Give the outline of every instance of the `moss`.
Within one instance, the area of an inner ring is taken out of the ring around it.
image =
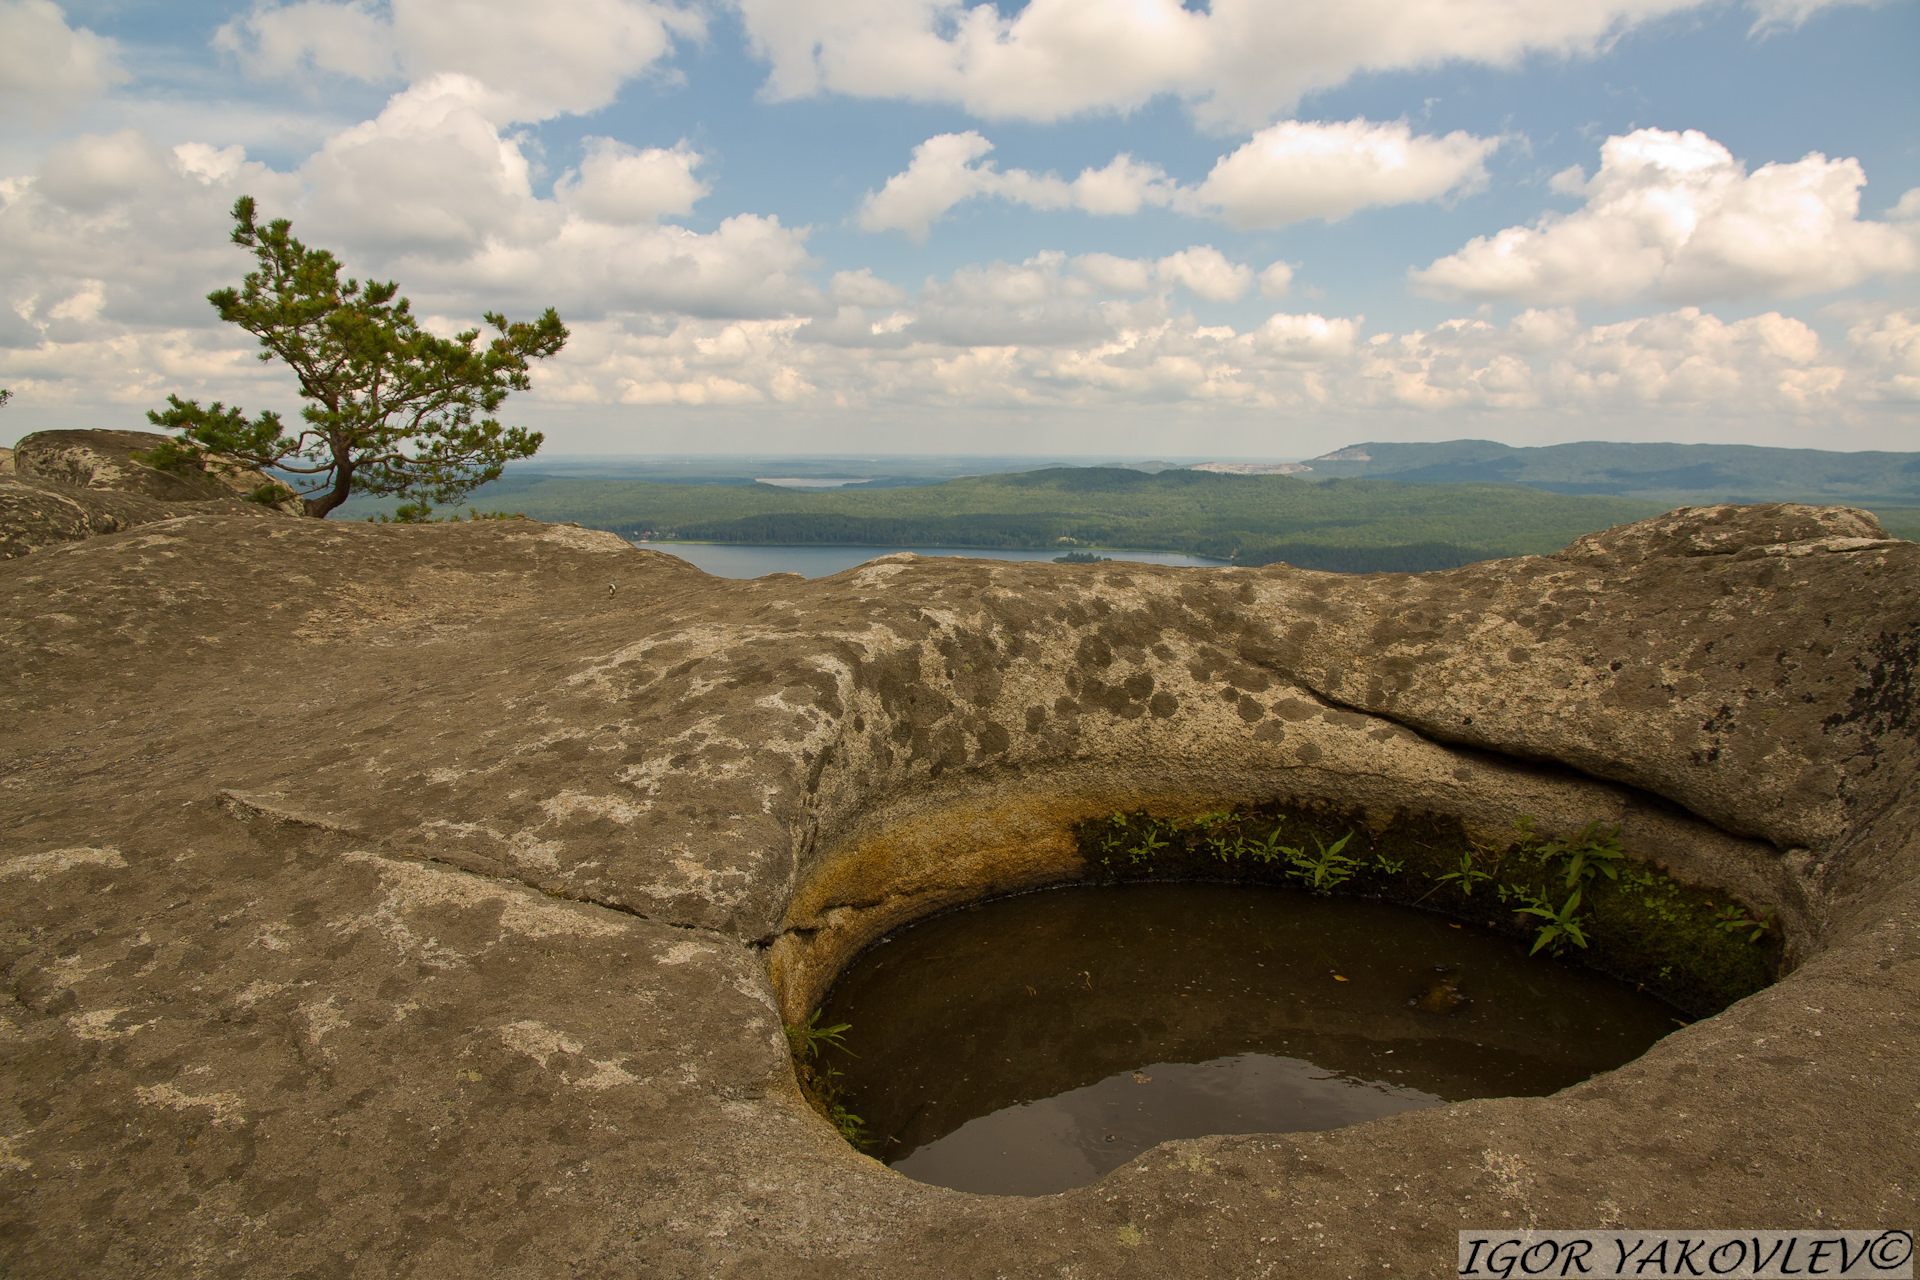
[[[1076,825],[1078,848],[1097,880],[1225,879],[1392,901],[1448,915],[1527,942],[1543,960],[1568,959],[1644,986],[1693,1016],[1707,1016],[1771,983],[1781,958],[1778,931],[1770,918],[1720,892],[1684,883],[1622,849],[1615,830],[1595,824],[1573,837],[1544,838],[1524,820],[1504,846],[1476,841],[1455,818],[1427,813],[1366,814],[1327,807],[1293,806],[1157,818],[1144,812],[1120,813]]]

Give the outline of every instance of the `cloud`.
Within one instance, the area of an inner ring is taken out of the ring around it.
[[[860,307],[897,305],[908,300],[908,293],[889,282],[876,278],[869,267],[854,271],[842,271],[835,273],[830,282],[830,294],[836,302]]]
[[[931,323],[927,306],[950,306],[956,295],[1039,308],[1062,297],[1060,263],[1032,262],[973,274],[911,308],[916,317],[887,341],[832,343],[793,321],[680,322],[666,329],[628,333],[616,321],[596,322],[592,339],[555,368],[547,393],[570,403],[784,404],[793,410],[862,411],[885,421],[888,411],[1101,410],[1106,425],[1185,406],[1213,422],[1271,422],[1274,411],[1321,420],[1351,420],[1375,429],[1398,413],[1418,431],[1443,430],[1451,414],[1536,428],[1544,415],[1615,432],[1697,432],[1704,422],[1739,422],[1745,439],[1772,423],[1859,421],[1878,404],[1920,397],[1920,315],[1897,311],[1860,322],[1844,350],[1828,350],[1806,324],[1774,312],[1730,322],[1689,307],[1617,324],[1588,325],[1567,309],[1528,311],[1504,326],[1465,317],[1425,330],[1365,335],[1361,318],[1282,311],[1241,332],[1149,306],[1110,307],[1107,325],[1074,338],[1046,325],[1042,309],[1030,314],[1031,341],[1004,331],[982,343],[960,326]]]
[[[1864,368],[1865,395],[1873,399],[1920,406],[1920,311],[1896,310],[1855,323],[1849,330],[1849,339]]]
[[[1332,222],[1366,206],[1427,201],[1478,190],[1488,181],[1483,161],[1501,142],[1456,131],[1443,137],[1413,134],[1407,122],[1375,123],[1360,119],[1344,122],[1288,122],[1260,131],[1245,145],[1218,160],[1208,178],[1196,188],[1182,187],[1157,166],[1122,152],[1101,169],[1086,168],[1072,181],[1019,169],[999,171],[987,157],[994,145],[977,131],[936,135],[914,148],[908,167],[864,198],[857,220],[868,231],[899,230],[924,243],[932,225],[958,204],[977,198],[995,198],[1044,210],[1076,209],[1096,215],[1132,215],[1145,206],[1172,207],[1189,214],[1217,216],[1239,228],[1276,227],[1314,217]]]
[[[932,223],[957,204],[987,191],[998,176],[971,164],[991,150],[993,145],[975,131],[937,135],[914,147],[908,168],[890,178],[880,192],[868,192],[859,214],[860,225],[867,231],[902,230],[918,242],[925,242]]]
[[[1680,133],[1643,129],[1604,143],[1600,167],[1591,180],[1576,170],[1555,178],[1555,190],[1585,197],[1584,208],[1473,240],[1457,252],[1409,274],[1417,288],[1432,295],[1555,303],[1587,299],[1616,302],[1647,296],[1681,303],[1752,296],[1793,297],[1848,288],[1874,276],[1908,271],[1920,264],[1920,239],[1913,225],[1859,219],[1859,192],[1866,178],[1858,162],[1811,153],[1795,164],[1767,164],[1750,174],[1721,144],[1694,130]]]
[[[356,251],[401,282],[416,298],[446,308],[558,306],[565,315],[591,316],[611,311],[668,311],[710,316],[809,314],[826,303],[806,274],[815,264],[805,248],[806,230],[784,227],[776,217],[736,214],[706,234],[655,221],[689,211],[707,188],[694,174],[702,158],[684,144],[670,149],[636,149],[607,138],[588,139],[580,167],[563,175],[550,199],[534,195],[531,163],[515,138],[501,133],[484,108],[491,88],[467,77],[445,74],[394,95],[380,115],[331,138],[298,171],[308,194],[292,215],[311,241]]]
[[[586,155],[579,169],[564,176],[555,186],[555,196],[587,217],[608,224],[651,222],[664,215],[687,215],[710,188],[693,174],[704,158],[683,144],[672,149],[635,149],[608,137],[587,138]]]
[[[538,120],[559,114],[591,112],[612,103],[621,85],[668,55],[676,38],[699,38],[705,28],[697,12],[638,0],[555,0],[535,7],[516,0],[392,0],[384,6],[365,0],[299,0],[291,4],[257,3],[252,11],[221,26],[214,45],[234,55],[251,76],[274,78],[327,73],[378,83],[400,79],[424,80],[449,73],[467,77],[491,88],[490,117],[497,123]]]
[[[1181,285],[1197,297],[1210,301],[1229,302],[1241,297],[1253,281],[1254,273],[1244,265],[1233,263],[1211,246],[1196,246],[1159,259],[1155,267],[1156,277],[1162,281]]]
[[[1060,346],[1102,340],[1143,313],[1156,318],[1162,308],[1157,301],[1119,301],[1100,296],[1106,292],[1098,277],[1113,278],[1113,273],[1097,269],[1092,276],[1072,269],[1066,254],[1049,250],[1018,264],[1000,262],[958,269],[946,281],[928,280],[911,310],[911,323],[898,332],[879,335],[890,346],[913,340],[957,347]]]
[[[0,346],[22,350],[46,341],[63,342],[103,339],[137,327],[213,324],[205,293],[236,278],[241,257],[228,241],[230,207],[237,190],[252,190],[267,201],[286,201],[297,191],[297,181],[245,160],[238,150],[189,145],[169,152],[134,129],[107,135],[82,135],[53,146],[33,174],[0,181]]]
[[[393,96],[379,115],[333,136],[300,167],[312,191],[305,203],[307,234],[390,252],[409,250],[464,256],[499,238],[521,242],[541,232],[528,222],[552,225],[562,216],[557,204],[537,202],[532,198],[530,164],[515,140],[503,137],[485,109],[491,90],[465,76],[443,74]]]
[[[1424,202],[1483,189],[1488,177],[1483,163],[1501,142],[1456,131],[1443,136],[1414,136],[1407,122],[1375,123],[1360,119],[1333,123],[1287,121],[1262,130],[1236,151],[1220,159],[1194,194],[1199,203],[1216,208],[1227,222],[1238,228],[1277,227],[1311,218],[1334,222],[1366,206]]]
[[[119,201],[123,201],[166,181],[172,168],[165,154],[137,130],[128,129],[109,136],[84,135],[48,153],[40,168],[38,184],[42,192],[62,208],[77,212],[93,212]]]
[[[118,62],[115,44],[84,28],[70,28],[60,7],[49,0],[0,0],[0,114],[14,120],[29,118],[46,121],[87,102],[128,77]]]
[[[514,412],[522,420],[569,406],[674,406],[709,413],[771,405],[857,423],[904,408],[919,413],[1013,410],[1040,415],[1096,409],[1113,424],[1183,406],[1215,422],[1272,423],[1274,414],[1379,427],[1397,412],[1420,433],[1454,415],[1524,415],[1502,421],[1590,422],[1589,430],[1696,433],[1704,421],[1739,421],[1746,439],[1770,423],[1863,421],[1873,411],[1909,412],[1920,399],[1920,314],[1894,309],[1856,316],[1843,348],[1829,349],[1805,322],[1773,312],[1729,322],[1691,307],[1601,326],[1583,323],[1571,308],[1529,310],[1505,325],[1463,317],[1420,331],[1368,333],[1363,317],[1280,310],[1249,326],[1208,325],[1173,304],[1179,289],[1226,299],[1284,274],[1275,263],[1259,275],[1204,245],[1154,259],[1051,253],[959,270],[910,296],[867,271],[837,273],[825,293],[803,282],[810,265],[799,239],[770,219],[734,217],[708,235],[665,224],[594,222],[555,202],[538,238],[400,259],[442,299],[599,298],[601,309],[566,312],[576,336]],[[274,198],[292,205],[302,179],[270,172],[228,150],[140,151],[137,137],[84,140],[47,165],[87,175],[145,174],[155,184],[116,203],[100,203],[103,178],[62,190],[86,209],[57,204],[38,178],[11,181],[0,214],[0,278],[16,281],[37,270],[38,292],[0,312],[23,326],[7,359],[25,407],[150,407],[171,391],[291,409],[292,393],[276,369],[253,362],[245,336],[213,324],[184,284],[231,280],[244,264],[212,232],[235,186],[280,183]],[[198,305],[141,314],[157,290]]]
[[[975,348],[1020,346],[1057,347],[1104,341],[1124,331],[1160,323],[1174,313],[1173,297],[1178,289],[1206,301],[1228,302],[1243,296],[1257,278],[1251,269],[1202,244],[1156,259],[1134,259],[1099,253],[1071,257],[1058,251],[1045,251],[1018,263],[999,262],[963,267],[944,280],[928,279],[915,299],[864,272],[838,274],[833,281],[832,296],[841,304],[831,316],[820,316],[793,331],[795,341],[874,350],[896,350],[919,344]]]
[[[1166,205],[1174,199],[1177,188],[1157,166],[1143,164],[1123,152],[1102,169],[1087,168],[1070,183],[1052,174],[1038,175],[1019,169],[1001,172],[989,161],[980,163],[994,145],[975,130],[962,133],[937,135],[914,147],[908,168],[890,178],[879,192],[868,192],[858,215],[859,224],[867,231],[901,230],[917,242],[925,242],[932,224],[956,205],[973,198],[992,197],[1049,210],[1075,208],[1098,215],[1131,215],[1147,204]]]
[[[249,74],[262,78],[299,77],[325,73],[376,83],[399,78],[401,66],[390,20],[363,2],[337,3],[332,0],[300,0],[291,4],[259,4],[249,13],[223,24],[214,35],[213,47],[236,56]]]
[[[1757,15],[1749,34],[1765,34],[1801,26],[1816,13],[1829,8],[1845,6],[1878,7],[1890,0],[1749,0],[1748,6]]]
[[[690,147],[635,149],[607,139],[589,139],[578,168],[563,175],[551,198],[534,194],[528,156],[474,105],[490,91],[465,77],[443,76],[396,94],[379,116],[336,135],[291,173],[248,160],[243,147],[187,143],[168,150],[137,130],[75,138],[51,147],[34,173],[0,180],[0,345],[17,354],[81,344],[100,352],[146,342],[153,333],[202,328],[223,334],[204,298],[210,290],[236,282],[251,262],[229,239],[231,206],[238,194],[253,194],[267,217],[288,216],[305,242],[330,248],[361,278],[397,278],[420,314],[452,330],[471,323],[487,308],[522,315],[552,304],[571,322],[610,314],[713,317],[810,315],[831,310],[806,245],[806,231],[752,213],[729,217],[707,232],[658,221],[686,210],[705,192]],[[885,299],[891,286],[867,273],[843,273],[836,290],[868,305]],[[237,333],[229,339],[244,354],[250,344]]]
[[[1507,67],[1529,54],[1577,56],[1599,49],[1620,33],[1658,16],[1697,7],[1703,0],[1597,0],[1590,4],[1515,4],[1507,0],[1358,0],[1338,5],[1275,4],[1270,0],[1215,0],[1203,9],[1172,0],[1032,0],[1009,15],[990,3],[967,6],[954,0],[733,0],[756,53],[770,64],[764,93],[777,101],[829,93],[959,105],[980,118],[1049,121],[1087,112],[1132,110],[1162,95],[1184,99],[1204,122],[1254,128],[1293,108],[1304,93],[1341,84],[1357,73],[1413,70],[1455,60]]]

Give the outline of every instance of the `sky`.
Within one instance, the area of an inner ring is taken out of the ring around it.
[[[227,238],[242,194],[364,279],[394,280],[436,331],[557,308],[572,336],[503,412],[562,453],[1074,454],[1297,459],[1361,441],[1487,438],[1521,446],[1596,439],[1920,450],[1920,2],[1828,0],[1036,0],[969,6],[937,0],[264,0],[0,0],[0,387],[0,443],[49,427],[141,428],[170,393],[297,415],[298,386],[205,301],[253,265]]]

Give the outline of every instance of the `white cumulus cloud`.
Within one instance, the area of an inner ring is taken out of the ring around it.
[[[48,119],[96,97],[107,88],[126,79],[113,43],[84,28],[70,27],[61,8],[49,0],[0,0],[0,113],[11,119]]]
[[[599,137],[586,140],[587,152],[578,170],[563,177],[554,190],[564,203],[601,222],[616,224],[654,221],[662,216],[687,215],[710,188],[693,173],[704,158],[688,147],[636,149],[611,138]]]
[[[312,188],[306,206],[311,233],[324,242],[340,238],[389,251],[411,249],[469,253],[498,238],[521,239],[537,232],[526,222],[557,222],[559,209],[532,200],[530,163],[516,142],[502,135],[485,108],[490,90],[468,77],[443,74],[395,95],[378,116],[330,137],[301,167]]]
[[[1376,123],[1360,119],[1343,122],[1284,122],[1258,132],[1245,145],[1219,160],[1195,193],[1198,203],[1217,208],[1226,221],[1239,228],[1276,227],[1312,218],[1336,221],[1367,206],[1423,202],[1478,190],[1488,182],[1484,161],[1500,144],[1498,139],[1476,137],[1458,130],[1443,136],[1415,136],[1407,122]]]
[[[974,198],[991,197],[1042,209],[1077,209],[1097,215],[1131,215],[1147,204],[1166,206],[1174,200],[1178,190],[1159,167],[1140,162],[1123,152],[1101,169],[1088,168],[1070,182],[1052,174],[1037,175],[1022,169],[999,171],[986,157],[994,145],[975,130],[962,133],[936,135],[914,148],[908,168],[888,179],[880,191],[867,193],[859,213],[859,224],[868,231],[898,230],[923,243],[932,225],[956,205]]]
[[[1585,196],[1584,208],[1473,240],[1457,252],[1410,274],[1416,286],[1433,295],[1555,303],[1587,299],[1615,302],[1648,296],[1684,303],[1752,295],[1791,297],[1848,288],[1876,275],[1905,272],[1920,264],[1920,239],[1912,225],[1859,219],[1859,194],[1866,178],[1858,162],[1813,153],[1792,164],[1767,164],[1749,174],[1725,147],[1701,133],[1643,129],[1605,142],[1599,169],[1590,180],[1576,169],[1555,178],[1555,190]]]
[[[1260,131],[1246,144],[1217,161],[1207,179],[1196,187],[1178,185],[1159,167],[1122,152],[1102,168],[1086,168],[1073,180],[1017,169],[1000,171],[988,157],[994,145],[977,131],[936,135],[914,148],[908,167],[864,198],[858,221],[868,231],[898,230],[923,243],[933,225],[959,203],[989,197],[1047,210],[1076,209],[1095,215],[1132,215],[1145,206],[1172,207],[1189,214],[1216,216],[1239,228],[1276,227],[1314,217],[1333,222],[1367,206],[1429,201],[1479,190],[1488,180],[1483,161],[1501,142],[1456,131],[1445,136],[1415,135],[1406,122],[1378,123],[1360,119],[1343,122],[1286,122]]]
[[[1279,298],[1290,293],[1295,265],[1282,261],[1277,261],[1263,270],[1258,276],[1262,297]]]
[[[1256,279],[1255,272],[1210,246],[1196,245],[1159,258],[1126,258],[1100,253],[1075,256],[1048,250],[1018,263],[997,262],[960,268],[945,279],[928,279],[914,298],[863,273],[837,275],[831,288],[839,309],[793,331],[796,340],[853,348],[898,350],[918,344],[976,348],[1024,346],[1055,348],[1107,340],[1124,331],[1160,323],[1175,313],[1174,296],[1179,291],[1203,300],[1228,303],[1245,295]]]
[[[1895,310],[1854,324],[1849,331],[1849,341],[1859,354],[1866,369],[1867,394],[1874,399],[1920,406],[1920,311]]]
[[[298,0],[289,4],[259,4],[249,13],[223,24],[214,35],[214,47],[237,56],[249,73],[265,78],[329,73],[377,83],[400,76],[401,68],[390,19],[359,0],[343,4],[332,0]]]
[[[1127,111],[1165,94],[1187,101],[1206,122],[1256,127],[1293,108],[1303,93],[1342,83],[1358,72],[1409,70],[1457,60],[1504,66],[1530,54],[1581,55],[1644,21],[1700,5],[1704,0],[1596,0],[1582,4],[1493,0],[1354,0],[1334,5],[1279,4],[1269,0],[1214,0],[1203,8],[1173,0],[1031,0],[1009,15],[993,4],[938,0],[733,0],[756,52],[771,65],[765,92],[777,100],[829,93],[955,104],[982,118],[1048,121],[1089,111]]]
[[[490,308],[521,316],[553,304],[571,324],[615,314],[638,326],[655,317],[804,317],[830,309],[802,230],[766,216],[739,213],[702,232],[660,220],[686,211],[704,192],[690,147],[635,149],[607,139],[589,139],[578,168],[565,174],[552,196],[536,195],[523,146],[473,105],[490,91],[468,78],[447,74],[396,94],[379,116],[335,135],[294,171],[279,171],[247,158],[243,147],[187,143],[164,149],[139,130],[77,137],[52,146],[34,171],[0,179],[0,345],[21,404],[161,402],[167,391],[228,396],[258,407],[293,408],[285,378],[251,360],[248,335],[218,323],[205,299],[210,289],[235,283],[253,264],[229,239],[231,206],[241,193],[257,197],[265,217],[288,216],[304,242],[333,249],[356,277],[397,279],[430,324],[462,328]],[[834,281],[835,293],[865,305],[905,296],[868,272],[846,272]],[[115,372],[94,392],[68,381],[90,359]]]
[[[1103,427],[1147,422],[1164,431],[1168,406],[1184,406],[1215,424],[1271,422],[1274,412],[1364,423],[1367,430],[1398,420],[1430,433],[1457,414],[1484,426],[1504,415],[1551,415],[1612,433],[1698,431],[1704,422],[1738,423],[1745,439],[1765,430],[1787,433],[1796,421],[1870,421],[1876,405],[1920,397],[1920,315],[1896,311],[1861,321],[1843,349],[1829,349],[1806,324],[1774,312],[1730,322],[1690,307],[1605,326],[1582,323],[1571,309],[1530,310],[1504,325],[1464,317],[1427,329],[1366,335],[1361,317],[1280,312],[1246,329],[1208,325],[1150,302],[1097,304],[1073,313],[1075,264],[1044,255],[1026,263],[973,269],[926,291],[868,341],[838,341],[789,320],[681,322],[665,329],[623,330],[617,321],[594,322],[592,344],[555,372],[551,393],[575,403],[786,404],[796,411],[883,411],[1101,410]],[[1026,309],[1019,326],[976,327],[993,307]],[[969,317],[953,314],[961,301],[977,308]]]
[[[1156,276],[1162,281],[1179,284],[1196,296],[1209,301],[1230,302],[1244,295],[1254,278],[1254,273],[1247,266],[1232,262],[1211,246],[1196,246],[1162,258],[1156,265]]]
[[[298,0],[290,4],[264,2],[218,29],[215,46],[235,55],[250,74],[262,77],[296,76],[319,71],[378,83],[401,77],[420,81],[448,73],[472,78],[494,91],[488,105],[495,122],[544,119],[555,114],[593,111],[612,102],[621,85],[670,53],[675,36],[696,37],[704,30],[702,19],[691,10],[638,0],[552,0],[540,6],[509,0]]]

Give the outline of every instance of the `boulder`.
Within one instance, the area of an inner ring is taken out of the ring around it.
[[[20,439],[0,463],[0,559],[22,556],[34,549],[191,514],[302,515],[299,499],[273,496],[271,477],[225,455],[209,455],[202,463],[165,471],[148,464],[143,457],[173,437],[155,433],[111,430],[65,430],[34,433]]]
[[[518,521],[396,527],[195,514],[65,543],[0,565],[8,628],[0,676],[1,883],[0,1266],[8,1275],[809,1276],[1442,1275],[1461,1227],[1910,1226],[1916,1217],[1920,880],[1913,675],[1920,635],[1920,547],[1887,538],[1862,513],[1780,506],[1697,509],[1580,540],[1566,552],[1418,576],[883,558],[830,578],[723,581],[604,533]],[[1039,1199],[976,1196],[915,1183],[850,1149],[797,1092],[784,1038],[853,953],[892,926],[965,900],[1082,877],[1072,824],[1120,808],[1172,813],[1277,801],[1444,814],[1491,833],[1530,813],[1548,833],[1613,822],[1635,855],[1780,915],[1791,970],[1773,987],[1673,1033],[1639,1060],[1548,1098],[1480,1099],[1325,1133],[1227,1136],[1162,1145],[1090,1187]]]
[[[56,430],[30,434],[15,443],[15,474],[73,487],[136,494],[168,503],[249,498],[274,484],[270,477],[237,459],[215,453],[162,470],[151,463],[151,455],[158,446],[176,441],[176,437],[150,432],[95,429],[91,430]]]

